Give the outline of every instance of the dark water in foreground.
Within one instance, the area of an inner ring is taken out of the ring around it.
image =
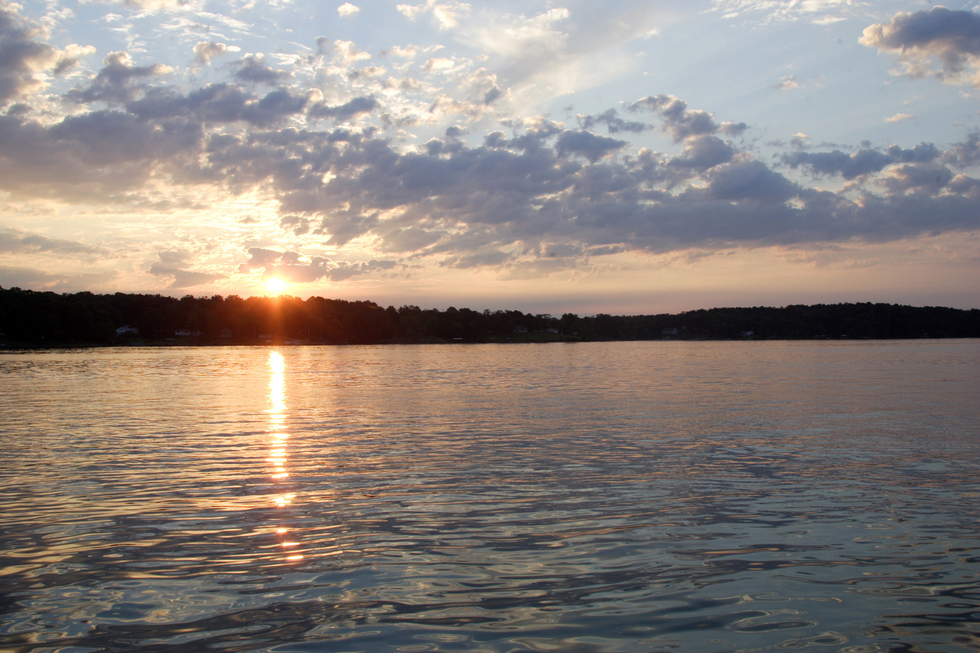
[[[0,355],[0,649],[7,651],[579,651],[980,651],[980,340],[822,343],[614,343],[534,345],[100,350]]]

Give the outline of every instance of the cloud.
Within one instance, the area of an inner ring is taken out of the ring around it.
[[[266,127],[278,124],[289,117],[301,114],[310,103],[310,96],[296,96],[283,87],[272,91],[263,96],[257,96],[236,85],[219,83],[207,85],[184,96],[172,89],[154,89],[138,100],[130,102],[126,105],[128,112],[144,120],[164,120],[178,118],[186,120],[183,124],[189,129],[202,130],[205,123],[212,124],[243,122],[260,127]]]
[[[617,110],[612,108],[600,114],[593,116],[589,115],[583,116],[579,116],[578,119],[583,129],[590,130],[597,124],[605,124],[608,132],[612,134],[623,132],[640,133],[651,128],[649,124],[632,121],[626,121],[619,117]]]
[[[797,195],[798,191],[794,184],[778,173],[756,160],[740,160],[712,169],[707,175],[709,193],[712,198],[731,201],[753,200],[761,202],[784,202]]]
[[[348,2],[339,6],[337,10],[340,17],[345,18],[354,16],[360,12],[360,8]]]
[[[899,122],[903,120],[913,119],[915,117],[910,114],[904,113],[898,113],[886,119],[885,118],[885,122]]]
[[[209,65],[212,59],[219,56],[240,51],[240,47],[212,41],[203,41],[198,43],[192,48],[197,62],[203,65]]]
[[[57,76],[73,69],[82,57],[94,53],[94,48],[71,43],[63,51],[39,40],[43,33],[42,29],[26,23],[15,11],[20,5],[0,6],[0,107],[13,100],[21,99],[45,89],[48,84],[39,73],[49,70]]]
[[[313,257],[307,262],[302,261],[303,257],[299,253],[292,251],[281,252],[262,248],[248,248],[249,261],[238,266],[239,272],[247,273],[263,270],[262,279],[279,278],[289,282],[310,283],[326,278],[334,282],[346,280],[359,275],[368,274],[392,269],[397,266],[397,262],[390,260],[376,260],[352,262],[342,261],[334,261],[321,257]]]
[[[720,164],[729,162],[736,155],[737,150],[729,144],[714,136],[703,135],[689,139],[683,152],[678,156],[669,161],[668,165],[674,168],[685,168],[705,171]]]
[[[173,276],[173,281],[168,289],[183,289],[212,283],[228,277],[223,274],[208,273],[184,269],[191,257],[191,252],[179,250],[157,252],[159,261],[152,264],[149,269],[150,274],[161,276]]]
[[[95,273],[67,274],[47,271],[34,268],[7,266],[0,266],[0,285],[7,288],[18,287],[58,292],[63,291],[71,291],[76,292],[80,288],[91,288],[101,284],[117,280],[112,273]]]
[[[0,253],[23,254],[49,253],[61,255],[87,255],[104,254],[103,250],[74,241],[50,238],[42,235],[26,233],[9,228],[4,232],[0,232]]]
[[[532,15],[499,13],[485,7],[459,27],[460,38],[472,43],[485,53],[487,64],[494,72],[499,86],[508,90],[515,103],[537,103],[604,84],[636,70],[636,59],[625,48],[630,42],[647,37],[652,29],[660,25],[662,17],[650,3],[628,2],[622,5],[601,5],[577,4],[574,13],[566,7],[553,7]]]
[[[967,139],[962,143],[957,144],[944,153],[944,158],[949,164],[961,167],[965,167],[980,164],[980,133],[974,132],[967,136]]]
[[[672,135],[676,143],[691,137],[721,132],[733,136],[741,133],[748,127],[743,123],[716,123],[711,114],[702,110],[687,110],[687,103],[672,95],[645,96],[630,105],[626,108],[631,112],[646,111],[658,114],[663,121],[663,129]]]
[[[103,110],[69,116],[54,124],[46,125],[14,115],[0,116],[0,189],[21,195],[49,197],[72,201],[83,199],[102,202],[116,202],[120,193],[143,188],[154,170],[182,160],[184,154],[198,151],[203,141],[200,127],[184,124],[157,125],[143,121],[127,112]]]
[[[307,234],[311,231],[310,222],[308,218],[292,215],[284,216],[280,219],[280,227],[284,229],[288,229],[293,231],[294,235],[299,236]]]
[[[311,106],[308,112],[309,117],[313,119],[322,118],[330,118],[339,121],[349,120],[360,115],[370,113],[379,109],[381,105],[374,97],[357,97],[342,105],[334,106],[328,106],[322,103]]]
[[[56,76],[64,74],[74,69],[82,58],[96,53],[96,48],[92,46],[83,46],[76,44],[69,44],[59,55],[55,66],[53,72]]]
[[[882,182],[888,189],[891,194],[899,194],[909,192],[917,192],[933,195],[943,190],[953,179],[953,175],[950,169],[945,166],[937,164],[915,164],[911,165],[902,165],[890,170],[888,175],[883,178]]]
[[[246,82],[276,86],[288,80],[294,75],[290,72],[272,69],[266,62],[264,53],[246,54],[238,63],[239,68],[234,75],[236,79]]]
[[[964,10],[952,10],[939,6],[928,11],[908,12],[899,12],[887,23],[869,25],[859,40],[861,44],[895,55],[902,63],[902,68],[896,73],[915,78],[932,74],[944,81],[951,83],[967,83],[980,88],[980,14]],[[932,63],[938,59],[940,66],[937,70]]]
[[[69,100],[79,103],[88,103],[100,101],[112,104],[120,104],[136,98],[141,91],[139,81],[171,73],[173,68],[160,64],[152,64],[144,66],[134,66],[129,53],[116,51],[109,54],[103,60],[104,66],[86,89],[73,89],[66,95]]]
[[[138,65],[124,52],[110,53],[99,73],[67,94],[79,103],[62,119],[13,108],[0,117],[0,192],[70,202],[149,204],[164,190],[169,195],[257,197],[277,205],[279,237],[324,242],[346,260],[355,252],[364,261],[334,260],[273,247],[249,249],[241,274],[274,274],[297,281],[340,280],[391,271],[418,259],[449,267],[492,267],[502,276],[525,277],[590,266],[590,257],[629,252],[664,252],[860,240],[881,241],[941,230],[980,229],[980,191],[969,178],[951,171],[980,161],[980,135],[942,151],[933,145],[814,152],[799,135],[791,151],[772,161],[762,161],[738,139],[748,126],[724,121],[671,95],[649,95],[623,108],[579,116],[574,128],[546,117],[501,119],[502,131],[486,132],[476,119],[522,99],[510,82],[533,83],[552,79],[550,66],[605,66],[596,54],[650,28],[640,11],[636,23],[595,22],[555,8],[534,16],[499,16],[480,10],[488,29],[481,32],[458,4],[459,38],[475,35],[493,45],[485,62],[418,47],[391,54],[418,56],[392,64],[402,77],[382,79],[352,68],[372,56],[349,41],[322,39],[304,62],[319,68],[316,89],[304,93],[292,72],[272,67],[261,54],[250,54],[207,75],[227,73],[224,81],[196,85],[192,75],[170,86],[163,65]],[[204,268],[188,253],[169,249],[148,267],[154,275],[171,277],[174,289],[210,282],[234,271]],[[660,127],[676,144],[669,153],[633,148],[625,137]],[[806,187],[799,174],[789,179],[787,169],[857,181],[839,194]],[[71,244],[8,233],[0,246],[55,253]],[[200,65],[234,50],[217,35],[191,39]],[[435,16],[438,5],[433,2],[401,10],[408,16]],[[396,131],[413,119],[426,126],[414,147],[411,134]],[[45,66],[56,67],[59,53],[48,52]]]
[[[191,0],[123,0],[123,4],[129,6],[151,11],[156,10],[163,10],[180,9],[191,5]]]
[[[559,156],[564,156],[570,154],[582,156],[593,163],[621,149],[627,145],[626,141],[617,140],[595,134],[585,130],[580,131],[566,131],[558,136],[556,150]]]
[[[934,145],[923,143],[907,150],[894,145],[884,150],[864,147],[851,155],[838,150],[826,153],[796,152],[783,155],[780,160],[792,168],[807,167],[816,175],[839,175],[847,180],[852,180],[864,175],[880,172],[888,166],[897,163],[928,162],[937,158],[941,154]]]
[[[342,64],[349,66],[353,65],[360,61],[366,60],[372,58],[369,53],[359,50],[352,41],[335,40],[331,49]]]
[[[804,20],[823,25],[845,20],[861,4],[845,0],[712,0],[712,11],[721,13],[724,19],[730,19],[755,15],[761,23],[790,22]]]
[[[430,13],[435,20],[440,30],[446,30],[459,27],[458,16],[469,11],[471,5],[464,3],[451,1],[446,3],[438,4],[433,0],[429,0],[425,3],[418,5],[399,4],[396,9],[411,20]]]
[[[782,91],[800,88],[800,85],[797,83],[795,75],[791,75],[782,78],[778,83],[774,85],[774,88]]]

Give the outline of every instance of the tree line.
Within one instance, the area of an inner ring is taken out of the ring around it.
[[[598,314],[593,316],[534,314],[514,310],[424,309],[410,305],[383,307],[373,302],[321,298],[212,296],[177,298],[155,294],[127,294],[59,293],[0,288],[0,342],[9,347],[45,347],[124,344],[241,344],[288,343],[359,344],[449,342],[493,342],[697,339],[867,339],[980,337],[980,311],[876,303],[704,309],[675,314],[620,316]]]

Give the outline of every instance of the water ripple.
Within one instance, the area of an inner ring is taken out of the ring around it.
[[[0,462],[0,648],[16,652],[59,650],[238,651],[747,651],[800,650],[854,652],[980,650],[980,515],[975,397],[980,393],[980,343],[923,341],[911,343],[602,343],[542,346],[136,349],[19,353],[0,356],[3,450],[17,453]]]

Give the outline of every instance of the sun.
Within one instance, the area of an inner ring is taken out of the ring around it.
[[[283,293],[287,287],[286,281],[277,277],[273,277],[265,281],[265,286],[270,292],[278,294]]]

